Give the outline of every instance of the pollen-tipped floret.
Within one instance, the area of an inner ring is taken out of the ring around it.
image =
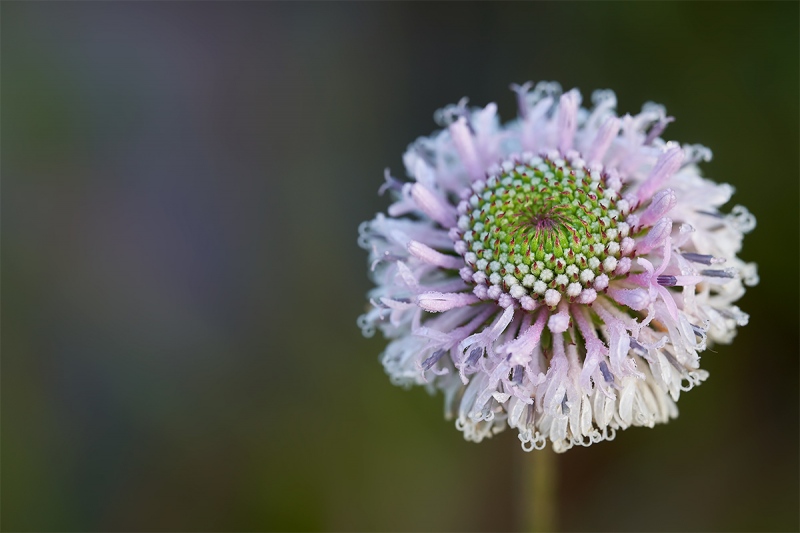
[[[370,293],[371,310],[358,319],[364,335],[372,335],[377,327],[390,341],[381,359],[394,384],[419,384],[444,393],[447,412],[468,440],[479,441],[509,426],[517,429],[524,450],[541,449],[549,439],[557,452],[614,438],[617,430],[633,426],[651,426],[677,416],[678,395],[703,381],[708,373],[699,368],[699,353],[713,342],[728,343],[749,317],[733,304],[758,279],[755,266],[737,259],[743,236],[755,227],[754,217],[740,205],[725,214],[719,210],[732,196],[733,187],[702,178],[696,163],[711,158],[708,148],[663,141],[660,136],[671,119],[659,105],[646,104],[638,115],[615,116],[616,98],[611,91],[595,91],[592,110],[582,109],[577,89],[563,94],[555,83],[516,85],[520,118],[503,126],[498,122],[495,104],[469,110],[464,100],[435,114],[445,129],[411,144],[403,159],[410,182],[401,182],[387,173],[382,191],[390,191],[395,200],[387,212],[361,225],[359,243],[370,252],[370,267],[376,286]]]

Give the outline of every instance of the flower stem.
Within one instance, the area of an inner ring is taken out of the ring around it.
[[[522,530],[535,533],[551,533],[557,531],[557,464],[555,452],[548,446],[542,450],[535,450],[528,454],[524,454],[522,471],[523,479],[522,524]]]

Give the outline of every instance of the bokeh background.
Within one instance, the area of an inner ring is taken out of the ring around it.
[[[798,3],[424,3],[2,2],[2,530],[11,531],[245,531],[302,530],[376,531],[513,530],[519,525],[519,476],[528,457],[511,431],[478,445],[466,442],[442,414],[442,398],[392,387],[377,359],[385,341],[362,338],[356,324],[368,287],[365,252],[356,246],[357,225],[388,205],[377,193],[385,166],[402,175],[401,153],[413,139],[434,130],[433,111],[468,94],[475,106],[496,101],[505,120],[516,114],[509,82],[558,79],[565,88],[613,88],[622,112],[636,112],[647,99],[662,102],[676,119],[664,137],[711,146],[716,159],[702,167],[708,176],[737,186],[734,202],[747,205],[759,220],[741,255],[760,264],[761,283],[739,303],[752,317],[732,346],[718,346],[703,355],[711,380],[680,398],[681,417],[664,427],[628,430],[610,442],[558,456],[561,529],[572,531],[798,531],[798,456],[798,100]]]

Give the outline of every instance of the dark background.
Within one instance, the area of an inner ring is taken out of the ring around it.
[[[517,112],[508,83],[551,79],[582,90],[585,103],[595,88],[615,89],[621,113],[638,111],[647,99],[663,103],[676,119],[664,137],[711,146],[716,158],[703,166],[706,176],[738,187],[733,202],[747,205],[759,220],[741,255],[760,264],[761,281],[739,304],[752,317],[732,346],[717,346],[702,358],[712,378],[680,399],[681,417],[665,426],[624,431],[615,440],[559,456],[560,522],[564,530],[798,531],[798,513],[798,83],[798,3],[342,3],[2,2],[2,528],[7,531],[508,530],[518,526],[519,471],[526,460],[513,431],[481,444],[467,443],[442,414],[442,398],[391,386],[378,361],[383,339],[364,340],[354,322],[365,306],[366,253],[356,246],[357,226],[389,203],[376,195],[386,165],[402,176],[401,154],[409,142],[434,130],[433,111],[468,94],[476,106],[496,100],[506,121]]]

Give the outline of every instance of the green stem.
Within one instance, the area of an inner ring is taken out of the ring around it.
[[[535,450],[523,456],[522,480],[523,490],[522,512],[523,530],[535,533],[551,533],[557,531],[557,466],[556,455],[549,446],[541,450]]]

